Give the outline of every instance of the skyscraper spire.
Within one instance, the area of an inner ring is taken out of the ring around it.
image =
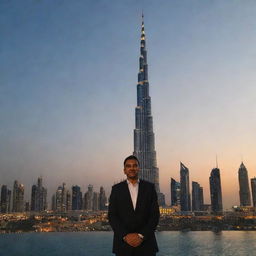
[[[134,141],[134,150],[133,154],[139,159],[140,163],[140,178],[151,182],[155,184],[156,191],[157,191],[160,204],[164,204],[164,196],[160,193],[159,182],[159,171],[157,166],[155,146],[155,141],[153,129],[153,118],[151,114],[151,99],[149,95],[148,68],[147,61],[146,40],[144,22],[144,16],[142,12],[142,21],[141,30],[140,47],[139,68],[137,90],[137,105],[135,111],[135,118]]]

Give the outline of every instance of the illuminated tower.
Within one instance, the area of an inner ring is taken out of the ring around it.
[[[240,201],[240,205],[243,206],[250,206],[251,204],[251,199],[249,185],[248,173],[246,168],[242,161],[238,172],[239,180],[239,185],[240,191],[239,189]]]
[[[139,68],[137,90],[137,105],[135,111],[135,118],[134,141],[134,150],[133,154],[139,159],[140,163],[140,178],[151,182],[155,184],[155,187],[158,194],[159,204],[163,204],[164,199],[162,194],[160,193],[159,182],[159,171],[157,166],[155,146],[155,141],[153,129],[153,118],[151,114],[151,99],[149,95],[148,69],[147,58],[146,43],[144,25],[143,14],[142,17],[142,25],[141,32],[140,49]]]

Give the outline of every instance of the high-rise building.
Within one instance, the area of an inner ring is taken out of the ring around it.
[[[176,179],[171,178],[170,186],[171,196],[171,206],[179,206],[180,204],[180,183],[175,180]]]
[[[251,197],[250,193],[249,184],[248,174],[247,170],[245,166],[242,161],[238,171],[239,185],[240,190],[239,191],[240,201],[240,205],[243,206],[250,206],[251,204]]]
[[[13,194],[13,212],[24,212],[24,206],[25,208],[24,199],[24,186],[23,184],[19,184],[17,180],[14,181]]]
[[[88,191],[85,193],[84,198],[84,209],[87,210],[93,210],[93,186],[91,185],[88,186]]]
[[[72,187],[72,210],[81,210],[82,208],[82,193],[79,186],[78,187],[77,185]]]
[[[191,211],[191,198],[190,194],[189,177],[189,169],[182,163],[180,163],[180,199],[181,211]]]
[[[58,212],[65,212],[69,210],[71,210],[71,197],[70,193],[66,188],[66,184],[64,183],[63,182],[62,186],[59,186],[55,194],[55,198],[53,195],[52,199],[52,209]],[[53,200],[55,200],[55,204],[53,201]]]
[[[31,196],[31,211],[36,211],[36,207],[37,193],[37,187],[36,185],[32,185]]]
[[[104,188],[102,186],[100,187],[99,202],[99,210],[105,210],[107,209],[106,205],[107,201],[107,199]]]
[[[142,20],[141,36],[140,41],[140,49],[139,68],[137,90],[137,105],[135,111],[135,118],[134,141],[134,150],[133,154],[139,159],[140,165],[140,169],[139,176],[143,179],[151,182],[155,184],[155,187],[158,194],[158,200],[160,205],[164,205],[164,195],[160,193],[159,182],[159,170],[157,166],[155,146],[155,139],[153,129],[153,118],[151,112],[151,98],[149,94],[148,67],[147,60],[146,41],[145,37],[144,20]]]
[[[55,208],[57,212],[61,212],[62,206],[62,186],[59,186],[57,189],[55,198],[56,202],[55,204],[56,208]]]
[[[44,211],[47,209],[47,190],[43,185],[42,181],[42,177],[39,177],[37,183],[37,185],[33,185],[32,187],[31,196],[31,211],[35,211],[39,212]]]
[[[30,203],[29,202],[25,202],[25,212],[29,212],[30,210]]]
[[[251,186],[252,194],[253,206],[256,207],[256,177],[255,177],[251,179]]]
[[[72,210],[72,198],[71,194],[69,190],[67,190],[66,195],[66,210],[68,211]]]
[[[200,210],[203,211],[204,209],[204,200],[203,187],[200,187],[199,190],[199,194],[200,206]]]
[[[55,211],[57,210],[56,205],[56,196],[57,195],[53,194],[52,199],[52,210]]]
[[[10,211],[11,194],[11,192],[7,187],[6,185],[2,185],[1,190],[1,204],[0,202],[1,208],[1,213],[9,213]]]
[[[61,212],[66,212],[67,210],[67,194],[66,183],[63,183],[62,186],[61,201]]]
[[[98,211],[99,209],[99,193],[95,192],[93,192],[93,211]]]
[[[222,195],[221,184],[220,171],[218,168],[214,168],[213,170],[212,168],[211,174],[209,179],[210,185],[210,193],[211,199],[212,211],[215,213],[222,212],[223,208],[222,203]]]
[[[199,186],[201,185],[199,183],[192,181],[192,211],[199,211],[203,210],[203,206],[204,202],[203,197],[203,188]]]

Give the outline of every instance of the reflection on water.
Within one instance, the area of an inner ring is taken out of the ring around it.
[[[0,235],[0,256],[4,255],[13,256],[86,256],[111,256],[112,242],[112,232],[81,232],[76,233],[39,233],[17,234],[4,234]],[[251,256],[256,255],[256,231],[226,231],[218,232],[204,231],[188,232],[169,231],[165,232],[160,232],[156,233],[160,251],[157,255],[160,256],[244,256]]]
[[[203,232],[159,232],[157,237],[159,244],[161,250],[158,255],[161,256],[171,256],[176,255],[183,256],[223,256],[221,255],[230,256],[228,255],[237,256],[251,256],[256,255],[256,231],[229,231],[217,232],[205,231]]]

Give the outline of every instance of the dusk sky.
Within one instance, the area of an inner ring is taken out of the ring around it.
[[[72,185],[80,185],[83,193],[91,183],[97,192],[102,184],[109,195],[112,184],[123,179],[123,159],[133,153],[133,131],[135,123],[136,90],[139,59],[141,13],[143,8],[144,15],[148,56],[150,92],[161,190],[166,196],[166,203],[170,204],[170,177],[179,180],[179,162],[183,162],[190,169],[190,182],[197,181],[204,189],[205,203],[210,203],[209,188],[210,170],[216,166],[216,154],[221,174],[224,210],[239,203],[238,169],[242,160],[248,169],[249,179],[256,175],[256,0],[215,0],[130,1],[118,0],[73,0],[1,0],[0,5],[0,157],[0,185],[7,184],[11,190],[15,179],[24,184],[26,200],[30,200],[31,187],[41,175],[48,190],[48,201],[59,185],[65,182],[70,189]]]

